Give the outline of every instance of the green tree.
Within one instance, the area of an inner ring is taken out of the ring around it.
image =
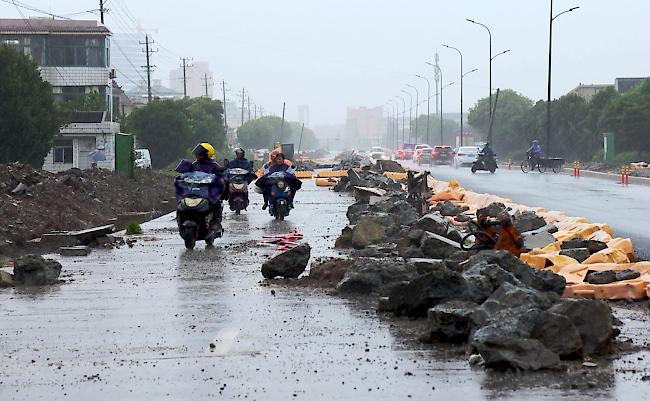
[[[223,121],[223,106],[221,101],[200,97],[202,98],[185,99],[183,102],[193,135],[197,140],[208,142],[212,145],[220,152],[226,151],[226,138]]]
[[[519,151],[535,136],[534,129],[537,124],[530,124],[530,113],[533,107],[533,101],[513,90],[508,89],[500,91],[495,116],[493,128],[493,149],[505,155]],[[478,101],[470,110],[468,116],[468,123],[479,135],[486,139],[488,134],[490,122],[489,99],[486,97]]]
[[[154,168],[163,168],[185,156],[188,150],[197,142],[190,128],[190,123],[185,111],[182,101],[165,100],[150,102],[145,106],[134,110],[129,116],[127,124],[129,132],[135,134],[141,147],[150,149],[152,157],[152,164]]]
[[[274,144],[280,140],[280,133],[282,129],[282,119],[275,116],[266,116],[261,118],[249,121],[237,129],[238,140],[243,147],[250,149],[258,149],[263,148],[268,149],[272,148]],[[289,122],[285,121],[282,139],[282,143],[293,143],[296,150],[300,141],[300,137],[302,125],[296,122]],[[305,128],[302,141],[302,150],[316,149],[318,146],[318,141],[313,131],[308,128]]]
[[[187,157],[189,152],[197,143],[208,142],[216,148],[218,159],[225,154],[225,131],[223,125],[223,107],[221,101],[202,98],[155,101],[133,111],[126,119],[123,131],[135,134],[141,147],[149,148],[152,155],[152,163],[154,168],[164,168],[184,157]]]
[[[56,109],[51,87],[48,83],[43,81],[36,64],[27,57],[6,46],[1,46],[0,51],[0,137],[3,143],[0,147],[0,163],[19,161],[29,164],[36,168],[42,167],[43,161],[51,148],[53,138],[57,133],[60,126],[59,116]]]
[[[650,131],[650,80],[646,80],[633,90],[624,95],[614,98],[606,108],[603,114],[600,125],[602,131],[610,131],[616,133],[616,143],[617,151],[622,152],[629,151],[650,152],[650,140],[647,135]]]

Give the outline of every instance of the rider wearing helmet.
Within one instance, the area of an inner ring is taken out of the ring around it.
[[[223,174],[224,168],[217,163],[214,159],[215,155],[215,150],[213,146],[208,143],[200,143],[192,150],[192,154],[193,154],[196,160],[193,162],[192,167],[193,171],[201,171],[210,174]]]
[[[527,153],[530,157],[531,164],[531,168],[534,166],[539,165],[542,152],[542,150],[541,145],[540,145],[538,140],[533,140],[531,146],[527,151]]]
[[[271,187],[267,179],[267,175],[277,172],[284,172],[289,175],[286,178],[290,189],[290,208],[293,208],[293,201],[295,194],[301,187],[302,183],[295,175],[295,170],[292,166],[285,163],[285,158],[284,154],[280,152],[273,157],[273,161],[265,172],[265,175],[257,180],[256,185],[262,190],[264,201],[262,207],[263,211],[267,208]]]

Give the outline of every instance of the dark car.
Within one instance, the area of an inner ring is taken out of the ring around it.
[[[432,159],[434,164],[443,164],[452,165],[454,157],[454,152],[450,146],[440,145],[442,146],[435,146],[431,153]]]

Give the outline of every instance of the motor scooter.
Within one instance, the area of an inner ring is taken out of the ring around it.
[[[487,156],[482,152],[478,154],[478,158],[472,163],[471,170],[472,173],[476,173],[476,171],[488,171],[493,174],[498,167],[497,163],[496,154],[490,157]]]
[[[230,210],[234,211],[238,216],[242,210],[246,210],[249,204],[248,185],[249,183],[248,178],[250,173],[248,170],[240,168],[227,169],[227,176],[229,188],[229,194],[228,199]]]
[[[291,202],[290,193],[291,190],[287,182],[288,176],[285,172],[276,172],[268,175],[268,184],[271,188],[268,200],[268,207],[270,215],[274,216],[276,220],[282,221],[285,217],[289,215]]]

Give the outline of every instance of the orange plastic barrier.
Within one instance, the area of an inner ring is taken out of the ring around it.
[[[585,283],[567,286],[562,296],[569,297],[582,297],[599,299],[620,300],[624,299],[637,300],[646,298],[648,294],[647,282],[636,280],[618,282],[607,284],[597,285]]]

